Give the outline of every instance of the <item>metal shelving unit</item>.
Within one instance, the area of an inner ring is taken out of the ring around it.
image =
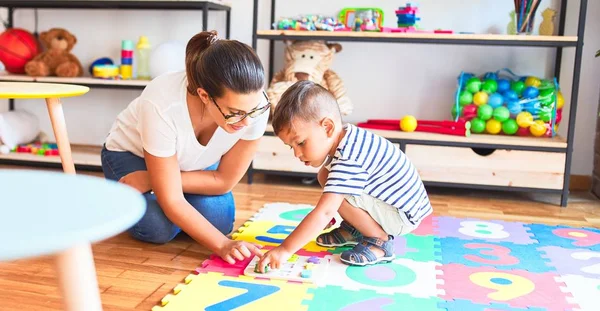
[[[258,30],[258,0],[254,0],[253,33],[252,47],[257,50],[257,39],[269,40],[269,82],[274,74],[273,64],[274,58],[274,42],[285,40],[317,40],[376,43],[458,45],[512,46],[516,47],[553,48],[557,50],[553,76],[560,78],[563,48],[575,48],[571,99],[569,109],[567,137],[521,139],[514,137],[504,137],[488,135],[474,135],[478,138],[469,137],[459,138],[433,134],[411,135],[418,133],[401,134],[391,131],[376,131],[396,144],[405,152],[407,145],[434,146],[457,146],[476,149],[486,149],[492,152],[496,149],[530,151],[565,154],[562,189],[553,189],[534,187],[483,185],[472,183],[452,183],[432,181],[424,181],[429,185],[482,189],[517,191],[531,191],[561,194],[560,206],[566,206],[568,197],[578,98],[587,5],[588,0],[581,0],[580,4],[576,36],[565,36],[565,25],[567,6],[567,0],[561,0],[561,5],[557,36],[534,36],[475,34],[442,34],[396,33],[347,32],[262,30]],[[251,167],[248,173],[250,182],[254,172],[308,177],[314,177],[314,174],[303,172],[279,171],[264,169],[255,169]],[[276,0],[270,0],[270,26],[275,22]],[[273,136],[272,131],[267,131],[267,136]],[[511,142],[505,138],[517,138]]]

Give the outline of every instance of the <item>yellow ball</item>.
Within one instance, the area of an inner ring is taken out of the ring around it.
[[[495,119],[489,119],[486,123],[486,131],[490,134],[497,134],[501,131],[502,127],[502,123],[499,121]]]
[[[561,109],[564,105],[564,98],[561,92],[559,90],[557,93],[557,109]]]
[[[517,124],[522,128],[526,128],[530,126],[533,122],[533,117],[531,113],[529,112],[521,112],[517,115],[516,120]]]
[[[488,100],[488,94],[485,92],[481,91],[476,93],[473,95],[473,103],[478,106],[481,106],[487,104]]]
[[[558,133],[559,128],[557,123],[556,125],[555,123],[554,128],[554,132],[557,133]]]
[[[543,136],[546,132],[546,126],[543,120],[536,120],[536,121],[532,123],[529,129],[530,129],[530,133],[534,136],[538,137]]]
[[[415,117],[411,115],[405,115],[400,121],[400,127],[402,131],[409,132],[414,132],[417,126],[417,121]]]
[[[539,78],[531,76],[527,77],[524,83],[527,86],[532,86],[537,88],[541,85],[541,81]]]

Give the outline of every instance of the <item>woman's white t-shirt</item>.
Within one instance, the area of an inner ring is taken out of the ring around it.
[[[214,134],[206,146],[199,143],[194,133],[186,101],[186,95],[187,79],[184,71],[164,74],[154,79],[149,83],[140,96],[132,101],[125,110],[120,113],[112,127],[105,143],[107,149],[113,151],[128,151],[140,157],[144,157],[143,149],[156,157],[169,157],[177,154],[180,170],[184,171],[201,170],[214,164],[239,140],[254,140],[262,137],[267,127],[269,111],[251,120],[251,124],[237,132],[231,134],[218,127]],[[266,99],[263,99],[259,106],[267,104]]]

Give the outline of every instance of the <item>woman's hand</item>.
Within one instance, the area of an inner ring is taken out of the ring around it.
[[[122,177],[118,182],[128,185],[141,192],[141,193],[145,193],[153,189],[152,187],[148,171],[143,170],[141,171],[136,171],[128,174]]]
[[[229,240],[224,245],[218,252],[219,256],[225,261],[231,264],[235,264],[236,260],[242,261],[246,258],[250,258],[253,254],[259,257],[262,257],[262,253],[257,245],[243,241]]]

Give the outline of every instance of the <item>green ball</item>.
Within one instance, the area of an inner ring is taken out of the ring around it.
[[[545,122],[550,122],[552,118],[552,110],[547,107],[545,107],[539,110],[539,119],[540,119]]]
[[[481,90],[489,94],[495,93],[497,91],[498,87],[497,81],[493,79],[489,79],[485,80],[481,88]]]
[[[480,119],[485,121],[491,118],[494,110],[490,105],[485,104],[480,106],[479,106],[477,110],[477,117]]]
[[[511,86],[511,89],[516,92],[520,97],[522,93],[525,88],[525,85],[523,81],[514,81]]]
[[[554,89],[548,88],[544,89],[539,89],[539,96],[542,97],[551,97],[553,95],[554,91]]]
[[[479,78],[475,77],[473,77],[468,80],[467,81],[466,86],[466,90],[473,94],[480,91],[481,89],[481,84],[482,84]]]
[[[554,83],[546,79],[542,79],[540,84],[539,87],[541,89],[554,89],[555,85]]]
[[[469,104],[473,102],[473,94],[467,91],[462,91],[459,97],[459,102],[461,106],[464,106]]]
[[[508,108],[504,106],[500,106],[496,108],[495,108],[493,112],[493,115],[494,119],[499,120],[497,121],[503,122],[510,118],[510,112]]]
[[[455,119],[456,119],[458,113],[458,116],[461,116],[463,112],[463,106],[461,106],[458,108],[458,112],[457,114],[457,109],[455,105],[453,105],[451,112],[452,118]]]
[[[508,135],[513,135],[518,131],[519,127],[517,123],[514,119],[507,119],[506,121],[502,123],[502,132]]]
[[[477,117],[475,117],[470,121],[471,123],[471,129],[470,129],[472,133],[483,133],[485,130],[486,126],[486,122],[483,120]]]

